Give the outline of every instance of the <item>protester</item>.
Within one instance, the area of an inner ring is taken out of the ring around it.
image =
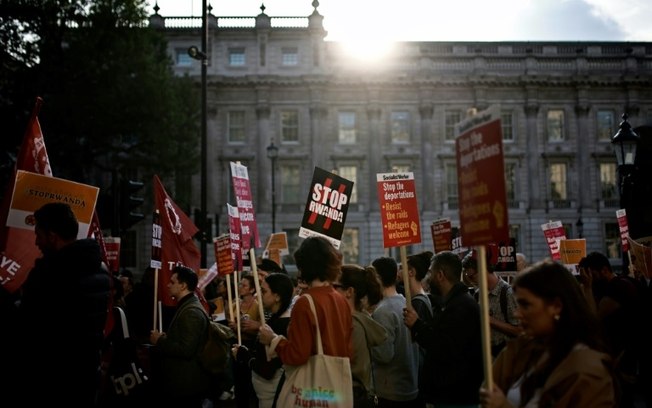
[[[372,348],[372,356],[376,387],[380,407],[400,407],[413,408],[423,406],[419,398],[418,378],[419,364],[419,346],[413,342],[408,329],[401,322],[402,311],[406,306],[406,298],[397,292],[396,285],[398,270],[397,262],[393,258],[387,257],[376,258],[372,263],[379,277],[383,287],[383,298],[376,307],[372,315],[373,319],[379,323],[386,329],[388,336],[386,341],[379,346]]]
[[[243,274],[238,285],[238,292],[240,299],[240,318],[236,321],[230,321],[229,325],[235,332],[237,329],[237,325],[240,324],[241,344],[247,351],[253,350],[257,343],[256,339],[261,319],[259,306],[258,303],[254,276],[250,274]],[[236,406],[239,408],[248,408],[250,404],[256,403],[256,394],[253,389],[251,369],[247,357],[248,353],[241,356],[235,354],[234,371],[234,379]]]
[[[20,406],[19,401],[28,406],[69,406],[92,407],[97,401],[100,379],[100,358],[103,341],[103,331],[107,317],[110,292],[110,275],[101,268],[100,246],[94,239],[77,239],[79,226],[74,213],[68,204],[58,202],[45,204],[34,213],[36,242],[43,255],[35,264],[23,286],[18,313],[18,326],[16,330],[19,340],[16,350],[11,350],[5,362],[15,356],[19,360],[15,372],[18,382],[13,390],[13,403],[0,404],[4,406]],[[1,398],[6,398],[12,394],[7,390]]]
[[[207,316],[199,300],[195,294],[198,282],[198,275],[191,269],[184,266],[176,265],[172,271],[171,278],[167,285],[170,294],[177,302],[177,307],[167,332],[151,331],[150,340],[155,347],[154,352],[158,362],[159,371],[157,377],[160,400],[159,406],[168,407],[201,407],[203,399],[209,395],[211,382],[211,377],[200,365],[197,357],[207,335],[208,323]]]
[[[340,280],[332,285],[347,299],[353,314],[353,356],[351,363],[354,403],[354,408],[372,408],[370,400],[375,394],[374,376],[372,370],[370,349],[383,343],[387,337],[387,333],[384,327],[372,319],[366,309],[370,306],[369,299],[381,300],[382,291],[381,284],[373,267],[364,268],[358,265],[347,264],[342,266]]]
[[[492,390],[480,388],[480,397],[483,408],[504,407],[553,407],[557,408],[594,407],[614,407],[616,402],[614,398],[614,386],[609,368],[611,358],[604,352],[599,332],[599,323],[584,297],[577,281],[565,267],[552,261],[543,261],[535,264],[516,277],[514,287],[518,306],[516,314],[524,331],[523,335],[509,342],[493,365],[494,386]]]
[[[321,333],[324,355],[352,358],[352,318],[350,308],[345,298],[333,289],[332,282],[337,280],[342,262],[342,255],[327,239],[320,237],[309,237],[304,240],[294,255],[295,261],[301,278],[307,282],[308,287],[305,293],[310,294],[313,298]],[[270,356],[278,355],[284,365],[297,366],[305,364],[311,355],[316,354],[316,328],[313,314],[308,299],[303,295],[295,302],[291,315],[287,336],[277,335],[269,325],[263,325],[260,329],[259,342],[270,346],[269,352]]]
[[[519,273],[526,269],[528,266],[528,261],[526,255],[522,253],[518,252],[516,254],[516,272]]]
[[[644,322],[643,298],[637,281],[625,275],[618,275],[614,273],[608,258],[604,254],[597,252],[591,252],[579,261],[580,275],[588,302],[595,301],[594,309],[597,313],[608,350],[615,363],[618,383],[621,392],[620,401],[620,406],[624,408],[633,407],[637,385],[636,378],[639,373],[642,349],[650,346],[641,344],[646,328]],[[586,295],[592,293],[593,297]]]
[[[478,304],[469,293],[466,285],[461,282],[462,264],[457,254],[449,251],[444,251],[436,254],[432,259],[430,270],[431,287],[436,288],[442,297],[442,303],[435,309],[432,323],[422,321],[413,309],[404,309],[404,321],[418,344],[426,349],[424,371],[429,374],[420,379],[419,387],[428,406],[461,407],[477,407],[478,401],[477,391],[483,379],[483,366],[481,340],[480,312]]]
[[[274,332],[280,335],[287,335],[287,329],[290,319],[290,312],[289,307],[292,300],[294,288],[291,279],[285,273],[269,273],[261,284],[261,300],[265,309],[271,312],[270,317],[267,322]],[[274,399],[279,382],[283,373],[281,359],[277,356],[268,361],[264,345],[258,343],[255,347],[255,352],[249,356],[248,363],[252,370],[252,384],[258,398],[258,408],[269,408],[273,406]],[[246,358],[246,353],[238,353],[238,358]]]
[[[486,280],[488,291],[489,314],[491,333],[491,348],[492,356],[495,358],[504,347],[508,340],[517,336],[520,332],[517,319],[514,316],[516,307],[516,303],[511,285],[496,275],[492,267],[488,263],[487,268]],[[476,257],[476,251],[471,251],[462,260],[462,264],[463,272],[467,279],[476,289],[474,293],[475,300],[479,300],[479,279],[478,267]]]

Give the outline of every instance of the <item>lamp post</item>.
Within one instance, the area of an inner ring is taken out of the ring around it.
[[[192,58],[201,61],[201,141],[200,152],[201,156],[200,197],[200,238],[201,268],[207,268],[207,250],[208,234],[206,222],[207,218],[207,71],[208,57],[206,53],[208,38],[208,25],[207,0],[202,0],[202,27],[201,50],[198,50],[196,46],[191,46],[188,50],[188,55]]]
[[[620,204],[621,208],[626,208],[630,202],[629,197],[632,194],[630,186],[632,173],[634,169],[638,144],[640,137],[633,131],[629,122],[627,121],[628,115],[624,112],[618,131],[613,137],[611,142],[614,147],[617,162],[619,178],[619,184]]]
[[[275,195],[276,197],[275,184],[275,176],[276,160],[278,157],[278,147],[274,143],[273,139],[272,139],[269,146],[267,146],[267,156],[271,161],[271,176],[272,198],[271,204],[272,206],[272,233],[276,232],[276,202]]]
[[[628,115],[624,112],[618,131],[612,139],[612,143],[616,156],[618,169],[620,204],[620,209],[625,209],[630,219],[637,217],[631,210],[634,203],[633,196],[634,192],[632,179],[635,167],[638,144],[640,137],[632,129],[628,121]],[[626,272],[630,261],[628,257],[623,256],[623,270]]]

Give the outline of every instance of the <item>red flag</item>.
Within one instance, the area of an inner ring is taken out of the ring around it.
[[[192,238],[199,230],[188,217],[173,201],[164,188],[159,178],[155,174],[154,181],[155,207],[161,215],[162,243],[161,259],[162,263],[159,275],[159,285],[158,290],[159,298],[165,306],[172,306],[176,304],[169,293],[167,286],[171,276],[171,271],[176,263],[180,263],[194,270],[199,272],[201,254]]]
[[[19,289],[27,277],[37,258],[41,256],[41,252],[35,244],[35,236],[33,231],[5,226],[14,188],[15,177],[13,177],[7,187],[3,199],[0,216],[0,260],[0,284],[8,291],[12,293]],[[41,174],[52,177],[52,174],[43,136],[38,118],[38,114],[43,100],[38,97],[30,118],[18,156],[15,170],[23,170]]]
[[[100,248],[101,258],[107,268],[106,270],[109,276],[111,290],[112,292],[114,283],[112,277],[112,272],[108,260],[106,246],[99,222],[99,218],[96,211],[94,211],[90,227],[89,226],[88,237],[96,240]],[[115,324],[115,321],[113,313],[114,301],[113,296],[109,296],[107,310],[108,310],[107,317],[104,328],[104,337],[106,338],[112,331]]]

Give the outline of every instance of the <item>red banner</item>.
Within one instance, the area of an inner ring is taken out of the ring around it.
[[[12,293],[19,289],[27,277],[37,258],[41,256],[41,252],[35,244],[35,236],[33,231],[19,228],[7,227],[6,223],[15,183],[15,177],[13,177],[5,190],[0,217],[0,252],[0,283],[8,292]],[[36,103],[31,115],[17,159],[16,170],[23,170],[48,176],[52,176],[51,170],[43,136],[38,118],[38,114],[43,100],[37,97]]]
[[[159,178],[155,174],[154,183],[155,207],[161,215],[162,240],[161,267],[159,274],[159,299],[167,306],[174,306],[176,303],[169,293],[167,285],[170,280],[172,269],[178,262],[198,272],[200,267],[200,253],[192,237],[199,231],[190,219],[173,201],[164,188]]]
[[[420,225],[414,177],[412,172],[406,173],[391,173],[377,174],[377,188],[381,214],[381,221],[383,229],[383,239],[385,248],[421,243]]]
[[[431,225],[431,232],[433,243],[433,247],[434,253],[445,251],[452,251],[452,228],[450,219],[447,218],[434,221]]]
[[[629,237],[628,222],[625,209],[620,209],[616,211],[617,220],[619,227],[620,236],[622,249],[623,252],[629,252],[629,242],[627,238]]]
[[[227,209],[229,217],[229,223],[230,237],[232,256],[234,263],[235,270],[239,271],[243,271],[243,261],[241,241],[241,227],[238,208],[227,204]]]
[[[562,221],[558,221],[552,222],[541,225],[545,237],[548,244],[552,260],[560,260],[561,258],[559,243],[559,241],[566,239],[565,231],[561,222]]]
[[[226,234],[214,239],[214,248],[217,267],[217,271],[219,275],[228,275],[234,273],[234,268],[235,258],[232,252],[231,240],[228,234]]]
[[[236,198],[240,220],[241,230],[242,248],[246,251],[252,248],[252,239],[253,241],[253,247],[257,248],[261,246],[254,211],[253,201],[250,186],[247,168],[239,163],[230,162],[231,167],[232,181]]]
[[[464,245],[471,246],[484,245],[497,242],[507,242],[509,235],[508,208],[507,209],[500,112],[493,108],[486,111],[481,112],[459,124],[460,133],[456,140],[456,152],[458,183],[460,224]]]

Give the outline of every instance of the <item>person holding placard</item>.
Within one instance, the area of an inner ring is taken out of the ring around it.
[[[547,407],[564,408],[587,407],[616,407],[614,383],[611,370],[612,362],[601,340],[598,320],[590,308],[576,279],[562,264],[547,260],[535,264],[517,276],[513,284],[518,305],[516,313],[525,334],[509,342],[493,364],[494,389],[480,388],[480,400],[483,408],[510,407]]]

